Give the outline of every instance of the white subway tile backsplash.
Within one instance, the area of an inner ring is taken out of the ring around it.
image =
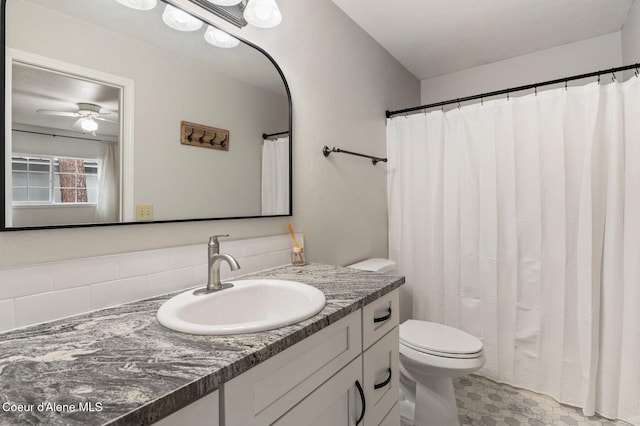
[[[168,250],[169,254],[169,270],[189,267],[208,263],[207,262],[207,248],[206,244],[199,244],[193,245],[169,248]]]
[[[154,274],[148,276],[149,280],[149,290],[155,295],[163,294],[193,287],[203,283],[203,281],[196,281],[195,277],[194,268],[190,267],[187,268],[177,269]]]
[[[292,249],[288,249],[280,252],[282,258],[281,259],[281,265],[286,265],[291,263],[292,251]]]
[[[115,280],[119,278],[119,273],[118,258],[115,256],[98,257],[53,263],[53,290],[59,290],[67,288],[86,286],[91,284]]]
[[[0,270],[0,300],[5,299],[9,299],[51,291],[53,288],[53,267],[50,263],[45,265],[38,265],[4,270]]]
[[[15,319],[15,323],[16,327],[21,327],[90,311],[89,296],[89,286],[50,292],[14,299]]]
[[[140,276],[165,271],[169,269],[169,249],[159,249],[161,250],[141,251],[143,252],[129,253],[118,256],[120,269],[120,278],[124,278]]]
[[[274,252],[263,254],[257,256],[257,266],[258,270],[270,269],[282,265],[282,258],[281,251],[274,251]]]
[[[244,248],[244,257],[255,256],[273,251],[278,251],[283,250],[294,245],[288,235],[281,235],[279,236],[273,236],[256,239],[246,244]]]
[[[206,284],[208,273],[206,243],[178,247],[59,262],[0,270],[0,331],[4,331],[102,308]],[[289,234],[276,236],[230,241],[221,240],[220,252],[230,254],[237,259],[242,268],[232,272],[226,262],[221,265],[221,278],[225,279],[283,265],[289,264],[292,244]]]
[[[234,241],[220,241],[220,252],[229,254],[234,257],[237,258],[244,256],[244,249],[246,244],[245,240],[238,240]],[[205,258],[206,261],[206,255]]]
[[[0,332],[8,330],[15,328],[14,315],[14,301],[11,299],[7,300],[0,300]]]
[[[125,303],[130,301],[142,299],[153,295],[149,290],[149,278],[146,276],[133,277],[105,283],[97,284],[89,286],[89,291],[90,309],[94,310]]]

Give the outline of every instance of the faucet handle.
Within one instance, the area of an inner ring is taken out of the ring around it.
[[[218,234],[220,235],[215,235],[210,237],[208,245],[209,249],[209,257],[213,254],[218,254],[219,252],[219,247],[220,247],[218,239],[220,237],[227,237],[230,235],[228,234]]]
[[[221,237],[229,237],[229,234],[217,234],[219,235],[210,236],[209,243],[209,245],[215,245],[219,244],[218,238]]]

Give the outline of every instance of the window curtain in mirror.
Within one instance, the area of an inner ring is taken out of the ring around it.
[[[105,142],[102,142],[100,158],[100,163],[98,181],[98,199],[96,213],[96,221],[101,223],[110,222],[115,222],[120,220],[118,212],[119,211],[118,170],[117,146],[116,142]]]
[[[387,121],[389,236],[390,257],[397,261],[413,299],[413,318],[443,323],[466,331],[482,340],[487,363],[479,373],[497,381],[547,394],[562,402],[583,408],[584,415],[598,414],[640,423],[640,79],[633,77],[626,82],[551,90],[521,97],[493,101],[442,111],[393,118]]]
[[[273,140],[264,140],[263,144],[262,161],[262,215],[282,215],[289,214],[289,137],[284,137]]]

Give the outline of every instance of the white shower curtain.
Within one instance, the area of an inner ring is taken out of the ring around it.
[[[289,137],[283,137],[273,140],[264,140],[263,144],[262,161],[262,215],[281,215],[289,213]]]
[[[634,78],[626,82],[551,90],[518,98],[504,99],[454,109],[394,118],[387,121],[389,236],[390,256],[397,261],[413,297],[413,317],[448,324],[473,334],[483,341],[487,363],[479,373],[498,381],[548,394],[560,401],[583,408],[586,416],[597,412],[609,418],[622,418],[640,425],[640,79]]]

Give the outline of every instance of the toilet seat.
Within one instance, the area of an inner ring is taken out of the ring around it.
[[[482,357],[482,342],[475,337],[461,330],[441,324],[431,322],[415,320],[409,320],[400,325],[400,344],[419,352],[426,354],[448,358],[465,359]]]

